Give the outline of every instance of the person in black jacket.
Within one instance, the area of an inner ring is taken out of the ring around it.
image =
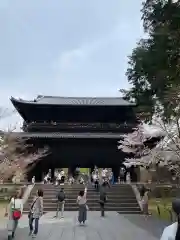
[[[63,213],[64,215],[64,209],[65,199],[65,195],[64,190],[65,189],[61,188],[57,195],[57,206],[56,217],[58,218],[60,208],[61,210],[61,218],[65,217],[64,216]]]
[[[141,200],[143,198],[146,191],[147,190],[145,186],[143,184],[140,188],[139,192],[140,194]]]
[[[107,192],[106,194],[107,185],[105,181],[101,186],[100,189],[100,200],[99,200],[101,212],[101,217],[104,217],[105,215],[105,204],[107,200]]]

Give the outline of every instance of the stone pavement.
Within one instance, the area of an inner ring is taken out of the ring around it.
[[[161,222],[158,218],[151,216],[150,215],[147,219],[142,215],[137,215],[133,214],[135,215],[129,215],[123,216],[126,218],[132,223],[137,226],[141,228],[146,229],[149,233],[158,238],[160,237],[163,231],[164,227],[169,226],[167,225],[171,224],[170,222],[162,221]]]
[[[40,224],[39,233],[36,239],[39,240],[74,240],[121,240],[137,240],[142,239],[151,240],[155,240],[159,239],[160,235],[156,236],[151,233],[151,232],[146,230],[148,227],[146,223],[146,229],[143,229],[140,225],[134,224],[134,222],[129,220],[130,216],[126,217],[115,212],[107,212],[105,218],[101,218],[99,212],[88,212],[88,220],[86,226],[80,226],[77,222],[77,212],[65,212],[65,216],[64,219],[57,219],[59,220],[53,218],[54,214],[55,213],[51,212],[44,215],[41,219]],[[19,240],[31,239],[31,237],[28,237],[28,220],[26,216],[21,219],[17,232],[16,239]],[[7,239],[7,231],[4,229],[0,229],[0,239],[2,240]]]

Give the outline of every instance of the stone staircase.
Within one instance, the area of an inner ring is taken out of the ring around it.
[[[123,184],[119,185],[115,185],[108,189],[107,190],[107,202],[105,206],[105,211],[114,211],[125,214],[137,214],[141,212],[141,211],[131,186],[127,184]],[[44,212],[56,211],[56,197],[57,193],[61,186],[37,184],[33,189],[29,198],[27,202],[24,207],[24,212],[28,212],[30,204],[31,204],[37,190],[39,188],[43,189],[44,193]],[[76,203],[76,199],[79,191],[84,189],[84,186],[79,184],[71,186],[67,185],[62,186],[64,189],[66,196],[65,211],[77,211],[78,207]],[[91,187],[88,187],[87,199],[87,203],[90,211],[100,211],[99,202],[99,193],[95,191],[95,189]]]

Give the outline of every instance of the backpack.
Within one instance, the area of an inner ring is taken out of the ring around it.
[[[57,198],[59,199],[57,200],[61,202],[65,200],[65,193],[62,191],[61,190],[58,194]]]

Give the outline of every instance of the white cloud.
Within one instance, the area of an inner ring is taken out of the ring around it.
[[[106,46],[109,42],[113,42],[115,40],[117,41],[119,38],[120,43],[124,43],[123,42],[128,40],[125,31],[127,32],[131,31],[131,29],[129,25],[125,23],[119,23],[109,32],[97,39],[83,44],[79,47],[62,52],[58,58],[53,65],[57,72],[59,71],[61,76],[61,71],[68,71],[77,67],[84,64],[84,61],[89,60],[89,58],[92,54],[97,52],[100,49]]]
[[[58,68],[60,68],[62,70],[68,70],[68,69],[73,67],[76,63],[78,61],[84,58],[85,58],[86,54],[86,53],[83,48],[84,47],[80,47],[80,48],[75,49],[64,52],[61,54],[58,62]]]

